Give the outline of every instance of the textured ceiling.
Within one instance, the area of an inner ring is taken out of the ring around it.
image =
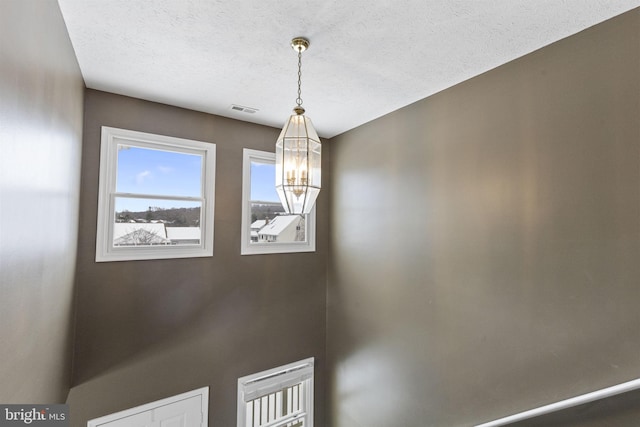
[[[84,79],[88,87],[281,128],[295,103],[297,84],[297,57],[288,44],[294,36],[306,36],[312,45],[303,55],[302,96],[307,113],[322,137],[331,137],[456,84],[640,5],[640,0],[433,0],[377,1],[243,0],[59,0]],[[254,115],[230,110],[232,104],[259,109]]]

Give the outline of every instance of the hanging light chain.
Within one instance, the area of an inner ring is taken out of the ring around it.
[[[299,47],[297,48],[298,52],[298,96],[296,100],[296,103],[299,108],[302,105],[303,101],[301,97],[301,63],[302,49],[303,48]]]

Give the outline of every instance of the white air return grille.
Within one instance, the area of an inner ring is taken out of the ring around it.
[[[253,114],[260,110],[255,108],[242,106],[233,104],[230,108],[233,111],[241,112],[251,114]]]

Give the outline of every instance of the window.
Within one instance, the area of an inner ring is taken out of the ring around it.
[[[212,256],[213,252],[214,187],[215,171],[215,144],[107,127],[102,127],[96,256],[96,262]]]
[[[301,252],[315,252],[315,207],[309,215],[285,215],[282,205],[275,189],[275,153],[244,149],[243,154],[243,177],[241,247],[241,255],[258,254]]]
[[[301,361],[240,378],[238,382],[238,408],[237,427],[313,427],[313,390],[314,358],[309,358]]]

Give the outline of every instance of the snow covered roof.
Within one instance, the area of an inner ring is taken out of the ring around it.
[[[163,238],[166,238],[165,226],[161,223],[114,223],[114,240],[134,232],[137,230],[144,230],[152,234],[157,235]]]
[[[261,229],[260,228],[259,234],[264,235],[270,235],[277,236],[283,231],[295,222],[296,224],[300,222],[301,218],[299,215],[280,215],[277,216]]]
[[[166,237],[165,228],[164,224],[142,223],[114,223],[114,234],[113,245],[137,245],[168,244],[171,242]]]
[[[251,224],[251,229],[254,230],[258,230],[265,226],[266,224],[266,220],[257,220]]]
[[[167,237],[171,240],[198,240],[201,238],[201,234],[200,227],[167,227],[166,229]]]

